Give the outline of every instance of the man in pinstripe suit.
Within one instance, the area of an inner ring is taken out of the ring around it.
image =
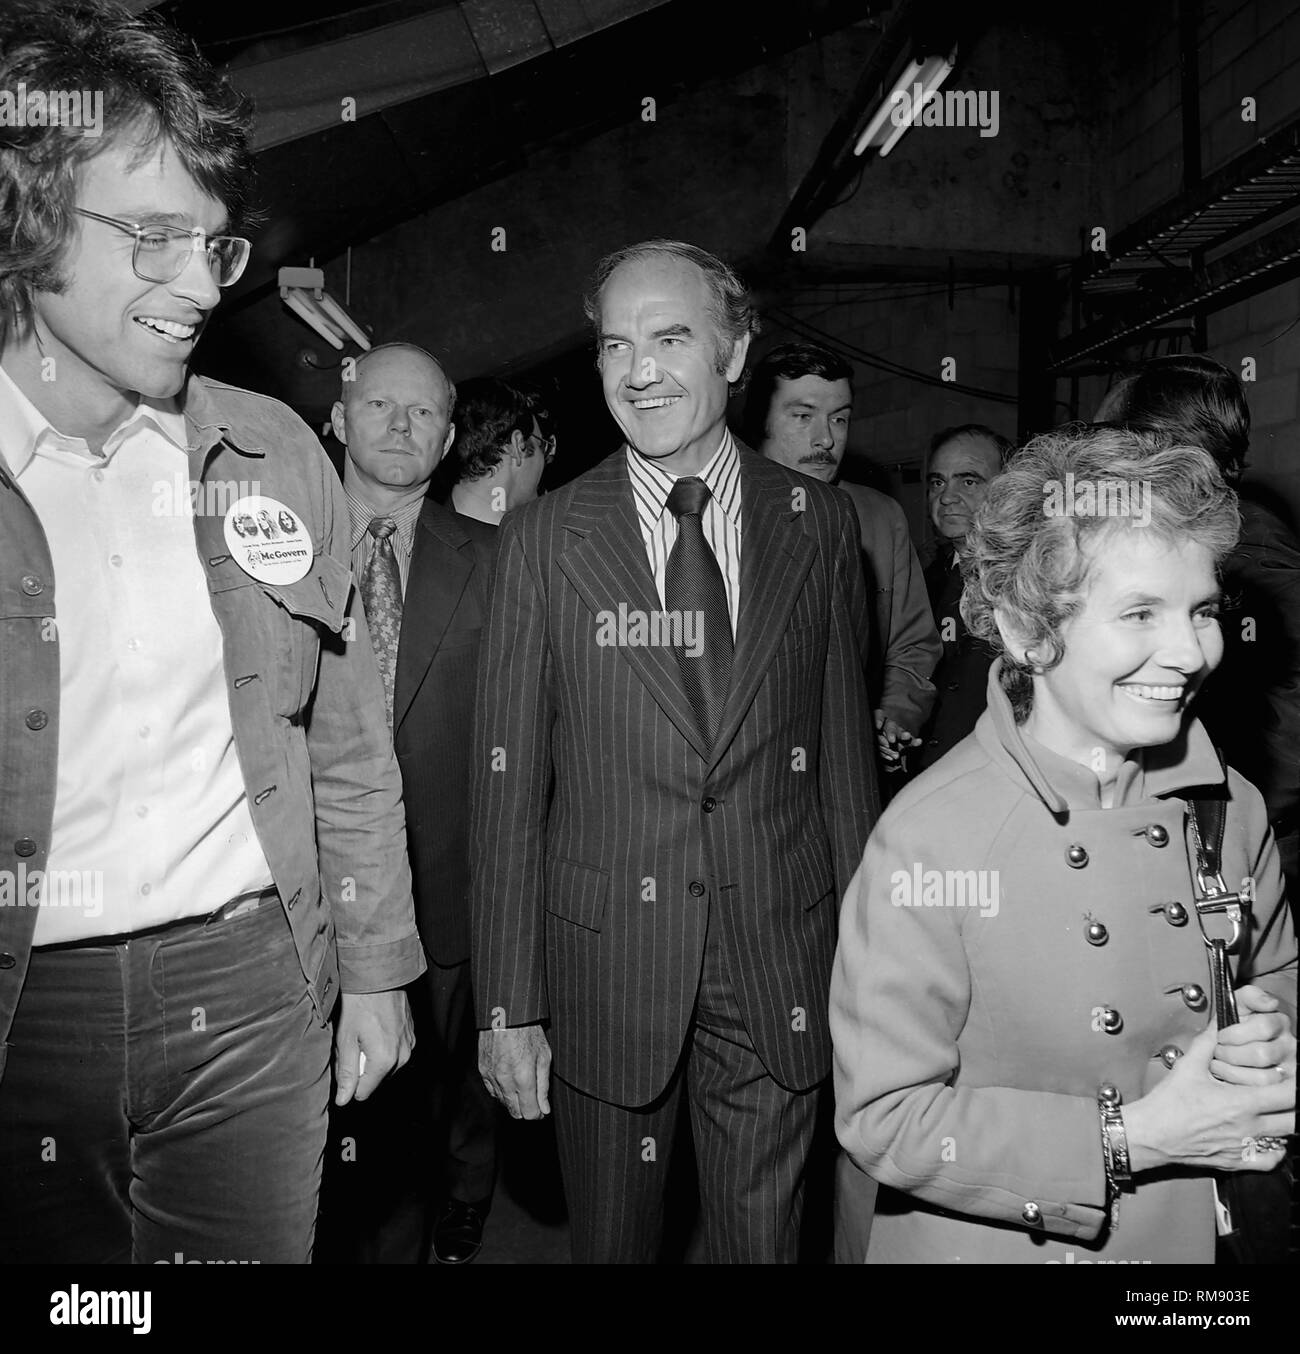
[[[728,386],[740,378],[756,318],[742,284],[718,258],[687,244],[651,240],[603,260],[590,301],[606,401],[628,445],[576,481],[505,519],[479,672],[472,805],[473,964],[483,1078],[515,1117],[538,1118],[554,1109],[576,1261],[654,1261],[677,1108],[686,1095],[697,1151],[707,1254],[714,1261],[794,1261],[818,1087],[830,1070],[826,1009],[837,909],[878,809],[870,706],[862,675],[869,620],[852,506],[841,494],[740,447],[725,426]]]

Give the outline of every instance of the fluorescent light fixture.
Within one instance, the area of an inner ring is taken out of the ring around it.
[[[371,339],[341,305],[325,291],[323,271],[319,269],[284,267],[279,270],[278,279],[281,297],[287,306],[333,347],[341,351],[348,339],[366,351],[372,346]]]
[[[869,146],[877,146],[881,157],[887,155],[905,133],[918,119],[922,110],[940,88],[955,65],[957,52],[955,47],[947,56],[931,56],[919,63],[913,60],[903,72],[875,112],[855,144],[854,155],[862,155]],[[896,111],[900,106],[905,108],[905,115],[896,119]]]

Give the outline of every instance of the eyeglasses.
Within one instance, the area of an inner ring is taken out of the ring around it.
[[[76,207],[76,213],[112,226],[135,237],[131,264],[135,274],[143,280],[159,283],[173,282],[184,271],[193,252],[204,252],[214,281],[220,287],[229,287],[242,275],[251,253],[250,240],[232,236],[209,236],[201,229],[190,230],[159,224],[142,225],[123,221]]]
[[[541,445],[545,462],[548,463],[552,461],[556,453],[557,440],[555,436],[543,437],[539,434],[531,434],[529,440],[537,440]]]

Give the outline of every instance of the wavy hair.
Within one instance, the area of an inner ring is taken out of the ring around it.
[[[1092,568],[1111,535],[1130,528],[1134,520],[1104,513],[1068,514],[1052,511],[1053,496],[1064,486],[1090,484],[1119,502],[1132,503],[1134,494],[1149,507],[1150,521],[1143,526],[1165,544],[1197,543],[1210,549],[1217,570],[1236,543],[1241,524],[1237,500],[1212,457],[1199,447],[1167,445],[1169,439],[1106,425],[1073,425],[1032,438],[992,483],[966,537],[961,564],[965,584],[960,611],[971,633],[1003,652],[1002,684],[1021,723],[1032,708],[1032,671],[1052,670],[1064,657],[1063,628],[1082,608]],[[995,618],[997,612],[1037,658],[1035,667],[1015,660],[1007,651]]]

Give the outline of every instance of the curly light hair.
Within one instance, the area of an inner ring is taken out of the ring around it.
[[[1237,500],[1212,457],[1196,446],[1170,446],[1167,438],[1111,426],[1077,424],[1032,438],[992,483],[968,533],[962,555],[964,587],[960,611],[971,632],[1003,652],[1002,683],[1020,723],[1032,708],[1032,671],[1050,671],[1064,656],[1062,630],[1083,607],[1092,567],[1112,536],[1135,526],[1135,517],[1104,511],[1077,513],[1054,510],[1064,487],[1090,486],[1111,505],[1144,502],[1150,519],[1140,525],[1166,544],[1196,543],[1210,550],[1217,570],[1236,544],[1241,524]],[[1035,656],[1034,665],[1013,659],[1000,635],[996,613]]]

